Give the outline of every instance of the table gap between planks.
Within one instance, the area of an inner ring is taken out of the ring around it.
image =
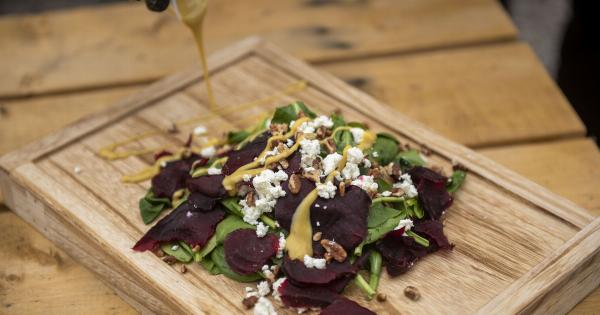
[[[410,273],[396,280],[383,279],[382,289],[392,297],[388,303],[370,305],[381,313],[425,313],[443,310],[454,313],[479,311],[483,313],[512,311],[565,312],[598,285],[598,251],[600,222],[579,207],[466,148],[443,139],[412,120],[393,111],[331,76],[316,71],[258,39],[247,39],[212,56],[210,62],[214,74],[215,93],[227,104],[236,104],[266,96],[301,78],[309,81],[309,88],[293,96],[252,108],[228,107],[222,115],[207,117],[206,124],[215,134],[248,125],[277,104],[298,98],[306,100],[324,114],[338,108],[351,120],[365,120],[375,129],[393,132],[414,145],[425,143],[436,153],[429,160],[448,169],[452,160],[468,166],[472,173],[447,218],[448,235],[458,245],[453,252],[435,255],[424,260]],[[201,78],[196,72],[186,72],[165,79],[120,103],[114,109],[92,117],[0,159],[3,189],[7,202],[17,213],[122,292],[127,292],[136,305],[158,313],[207,311],[216,312],[240,310],[243,286],[221,277],[210,277],[196,265],[189,274],[181,275],[152,255],[133,253],[130,245],[147,229],[138,218],[137,200],[148,187],[148,183],[128,186],[119,182],[120,175],[134,171],[147,164],[149,159],[131,158],[116,162],[102,161],[94,154],[102,145],[147,130],[166,129],[172,121],[207,112],[205,95],[198,82]],[[398,294],[407,283],[419,286],[428,303],[401,303],[404,298]],[[155,146],[182,142],[189,128],[184,128],[181,136],[162,136],[144,140],[138,145]],[[349,294],[366,304],[357,290],[351,287]],[[73,168],[78,165],[85,170],[75,175]],[[226,303],[214,303],[220,298]]]

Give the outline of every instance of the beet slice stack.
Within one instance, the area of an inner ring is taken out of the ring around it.
[[[272,234],[268,234],[261,238],[257,236],[255,229],[239,229],[229,234],[224,242],[225,259],[230,268],[237,273],[244,275],[248,275],[261,270],[262,266],[268,263],[269,259],[276,255],[278,248],[278,238]]]

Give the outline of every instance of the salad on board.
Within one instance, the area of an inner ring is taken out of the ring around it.
[[[230,132],[220,140],[195,148],[193,138],[207,131],[201,126],[196,129],[185,146],[173,152],[163,151],[156,154],[150,189],[139,202],[142,221],[153,225],[133,247],[136,252],[151,251],[168,263],[180,265],[180,272],[186,272],[185,264],[198,263],[211,275],[223,275],[236,281],[257,284],[246,287],[245,298],[241,303],[256,314],[277,314],[272,301],[297,310],[318,310],[322,314],[375,314],[356,302],[344,297],[343,290],[351,284],[361,289],[367,297],[385,303],[386,295],[377,291],[383,268],[392,278],[408,272],[419,259],[438,250],[451,250],[453,246],[444,235],[442,220],[453,200],[452,194],[459,189],[466,176],[464,168],[455,167],[450,177],[426,166],[426,158],[420,151],[398,141],[392,134],[372,132],[365,124],[345,121],[340,114],[318,116],[300,101],[276,109],[272,115],[251,128]],[[403,293],[413,301],[419,298],[418,288],[408,286]]]

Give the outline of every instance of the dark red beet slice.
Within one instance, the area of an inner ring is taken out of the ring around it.
[[[401,236],[404,232],[402,228],[399,230],[390,232],[385,236],[381,242],[377,243],[376,247],[379,251],[384,259],[388,273],[392,277],[397,276],[406,272],[410,269],[418,258],[425,256],[428,252],[428,248],[416,243],[412,237]]]
[[[216,204],[219,199],[218,197],[210,197],[198,192],[192,192],[189,196],[187,201],[192,207],[196,211],[207,212],[212,210]]]
[[[225,176],[223,175],[209,175],[207,176],[202,176],[195,178],[189,178],[186,184],[188,189],[192,192],[199,192],[208,196],[213,197],[224,197],[227,193],[225,189],[222,185],[222,182]]]
[[[351,300],[342,297],[336,300],[331,304],[325,308],[321,311],[320,315],[341,315],[339,314],[348,315],[376,315],[376,313],[366,308]]]
[[[322,231],[322,238],[325,239],[333,240],[344,247],[346,251],[350,252],[363,241],[367,233],[367,220],[369,208],[371,204],[371,199],[365,191],[356,186],[349,186],[344,196],[337,195],[332,199],[328,199],[318,198],[311,208],[311,221],[314,232]],[[314,243],[313,248],[316,253],[322,253],[322,246]]]
[[[325,307],[334,302],[336,299],[341,298],[339,294],[326,288],[314,287],[301,287],[294,285],[289,279],[282,283],[278,290],[281,298],[284,304],[289,307]]]
[[[198,245],[203,246],[214,233],[216,226],[225,216],[225,212],[220,205],[210,211],[204,212],[199,211],[192,206],[189,202],[185,202],[161,220],[154,226],[134,245],[133,249],[139,251],[152,250],[160,243],[178,240],[183,241],[192,246]]]
[[[270,136],[270,132],[266,132],[256,137],[253,141],[248,143],[243,147],[239,150],[235,150],[228,153],[228,160],[224,165],[222,169],[222,174],[229,175],[242,166],[251,162],[263,151],[266,146],[268,139]]]
[[[429,240],[430,242],[430,246],[429,251],[431,252],[436,250],[439,248],[443,249],[447,249],[452,248],[447,238],[443,232],[443,224],[438,221],[429,220],[416,223],[413,229],[413,231]]]
[[[289,189],[288,185],[289,181],[283,182],[281,186],[286,193],[284,197],[279,198],[274,208],[274,214],[276,219],[280,226],[289,231],[293,215],[297,207],[308,194],[315,188],[315,184],[311,181],[305,178],[300,179],[301,184],[300,191],[296,194],[292,194]]]
[[[295,173],[299,173],[301,170],[301,155],[299,151],[295,151],[287,160],[289,165],[287,169],[284,170],[288,176]]]
[[[418,197],[425,211],[429,217],[435,220],[438,220],[446,209],[452,204],[453,199],[447,191],[445,186],[446,184],[447,178],[429,169],[422,167],[414,167],[409,172],[414,184],[416,185],[418,193]]]
[[[158,174],[152,178],[152,190],[155,196],[165,198],[171,198],[174,192],[185,187],[186,181],[190,176],[189,172],[194,161],[202,159],[199,155],[193,155],[188,158],[172,162],[168,162],[166,166],[160,170],[159,174]]]
[[[239,229],[229,234],[226,238],[224,242],[225,259],[232,270],[243,275],[247,275],[261,270],[262,266],[266,264],[277,252],[278,246],[278,238],[272,234],[268,234],[260,239],[256,234],[256,231],[252,229]]]
[[[327,285],[339,279],[351,278],[356,274],[357,270],[354,266],[347,261],[341,263],[334,261],[326,265],[326,269],[307,268],[301,260],[292,260],[286,256],[282,265],[282,270],[289,280],[298,285],[304,286],[307,285]]]

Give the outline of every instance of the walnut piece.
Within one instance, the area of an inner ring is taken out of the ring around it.
[[[324,143],[325,148],[329,154],[335,153],[337,149],[334,140],[331,138],[327,138],[324,142]]]
[[[309,172],[304,172],[303,175],[306,178],[316,183],[319,183],[320,181],[320,171],[318,170],[313,170]]]
[[[246,194],[245,200],[247,205],[252,207],[255,206],[255,195],[253,189]]]
[[[345,182],[340,182],[339,185],[338,189],[339,193],[339,195],[343,197],[345,194],[345,189],[346,185]]]
[[[334,241],[332,241],[327,239],[323,239],[319,242],[324,248],[332,257],[334,259],[339,262],[344,262],[347,257],[347,253],[345,249],[340,245]]]
[[[413,301],[415,301],[419,300],[421,296],[419,290],[415,287],[411,286],[407,286],[404,290],[404,295],[408,298]]]
[[[271,124],[270,127],[271,134],[274,136],[279,135],[281,135],[287,132],[288,130],[288,125],[286,124]]]
[[[258,296],[254,295],[253,295],[243,299],[242,303],[246,309],[251,309],[254,307],[258,300]]]
[[[383,293],[378,293],[376,296],[377,301],[381,302],[385,302],[387,299],[387,295]]]
[[[321,240],[322,236],[322,232],[316,232],[313,236],[313,241],[317,241]]]
[[[292,194],[296,194],[300,191],[301,187],[301,183],[300,178],[297,174],[292,174],[289,179],[288,186],[289,189]]]
[[[170,265],[172,265],[177,262],[177,259],[175,257],[171,256],[164,256],[162,259],[164,262]]]

